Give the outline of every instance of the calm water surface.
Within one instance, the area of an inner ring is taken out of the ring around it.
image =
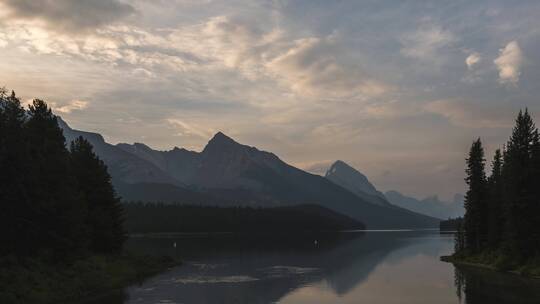
[[[540,303],[540,285],[536,282],[512,276],[474,269],[455,269],[453,265],[439,261],[439,256],[451,253],[453,249],[453,236],[432,231],[395,231],[389,232],[342,233],[337,235],[285,237],[242,237],[227,235],[208,237],[140,237],[130,239],[128,246],[134,251],[158,255],[175,255],[184,259],[185,264],[149,279],[139,285],[127,288],[121,292],[99,299],[96,303],[118,304],[123,303],[180,303],[189,304],[222,303],[227,304],[256,303],[308,304],[319,303],[383,303],[387,304],[456,303]]]

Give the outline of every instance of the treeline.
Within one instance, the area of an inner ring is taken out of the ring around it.
[[[480,138],[473,143],[466,161],[466,181],[469,187],[466,195],[465,206],[466,212],[462,228],[463,232],[457,234],[456,247],[456,255],[460,256],[488,255],[495,256],[499,261],[504,260],[518,265],[522,265],[540,256],[540,142],[539,133],[529,113],[525,110],[520,112],[518,116],[510,138],[502,150],[495,151],[491,166],[491,174],[486,176],[484,150]]]
[[[126,237],[122,226],[123,214],[122,206],[112,187],[111,179],[103,162],[95,155],[89,142],[81,137],[70,144],[68,150],[62,131],[58,125],[57,118],[45,102],[38,99],[33,100],[28,109],[24,109],[15,93],[7,94],[4,89],[0,89],[0,243],[0,255],[30,256],[51,257],[56,259],[93,253],[113,254],[119,252]]]
[[[333,231],[359,229],[366,228],[363,224],[355,220],[319,206],[313,205],[305,205],[285,207],[265,208],[235,207],[213,207],[189,205],[150,203],[133,203],[125,203],[126,218],[125,227],[131,233],[183,232],[213,232],[270,233],[281,232],[290,233],[312,231]]]
[[[463,218],[462,217],[458,217],[456,218],[450,218],[446,220],[441,221],[439,225],[440,232],[441,231],[458,231],[463,222]]]

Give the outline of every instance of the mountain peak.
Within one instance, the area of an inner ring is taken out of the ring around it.
[[[334,174],[338,171],[350,171],[357,175],[361,175],[363,177],[367,180],[367,178],[361,173],[343,161],[341,160],[336,160],[330,167],[324,176],[328,177]]]
[[[203,151],[216,150],[221,150],[224,148],[237,146],[241,145],[235,141],[220,131],[219,131],[210,139]]]
[[[363,174],[343,161],[337,160],[331,166],[326,173],[325,177],[336,184],[362,197],[366,195],[377,197],[370,200],[375,204],[384,205],[388,205],[388,203],[384,197],[384,195],[377,190],[373,184],[371,184],[367,177]]]
[[[229,137],[222,132],[220,131],[218,131],[213,137],[211,140],[226,140],[233,141],[232,138]]]

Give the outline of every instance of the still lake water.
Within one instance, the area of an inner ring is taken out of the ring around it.
[[[140,284],[89,303],[126,304],[144,304],[165,303],[204,304],[208,303],[239,304],[279,303],[283,304],[378,303],[390,304],[455,303],[479,304],[496,303],[540,303],[540,284],[536,281],[527,280],[514,276],[475,269],[455,269],[453,265],[439,261],[439,256],[450,254],[453,249],[453,236],[435,231],[394,231],[390,232],[353,232],[330,235],[305,236],[241,237],[230,235],[221,235],[210,237],[136,237],[128,240],[128,246],[132,251],[158,255],[168,255],[181,257],[185,264],[148,279]]]

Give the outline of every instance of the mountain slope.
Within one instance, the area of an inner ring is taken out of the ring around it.
[[[363,199],[373,204],[383,206],[390,206],[390,203],[386,199],[383,194],[376,189],[369,181],[366,176],[344,162],[339,160],[332,164],[324,176],[334,183],[348,190]]]
[[[160,157],[151,157],[156,165],[160,165],[157,161],[165,160],[161,167],[166,169],[169,174],[173,175],[183,183],[217,197],[231,201],[236,200],[245,204],[264,206],[281,206],[301,204],[317,204],[338,212],[351,216],[365,223],[371,228],[436,227],[438,220],[420,215],[391,205],[379,196],[368,197],[373,200],[383,201],[380,205],[373,204],[333,183],[326,178],[308,173],[287,164],[271,153],[259,150],[253,147],[239,144],[219,131],[208,143],[201,153],[178,149],[162,152]],[[143,158],[149,153],[135,147],[122,146],[124,150],[132,151]],[[183,171],[180,175],[176,170]]]
[[[463,216],[464,212],[463,203],[463,196],[459,194],[455,194],[453,202],[443,202],[436,196],[430,197],[420,200],[412,197],[406,196],[396,191],[389,191],[384,194],[392,204],[423,214],[443,219],[452,218]]]
[[[206,196],[200,199],[201,204],[219,204],[215,202],[211,203],[204,199],[210,197],[227,204],[268,206],[284,206],[304,204],[316,204],[351,217],[364,223],[369,229],[395,228],[438,227],[439,220],[396,207],[376,205],[363,199],[323,177],[305,172],[287,164],[271,153],[240,144],[220,132],[210,140],[202,152],[195,152],[176,148],[170,151],[155,151],[141,144],[128,145],[122,144],[114,146],[104,142],[102,137],[97,134],[75,131],[64,125],[64,129],[68,140],[80,135],[88,138],[96,147],[96,152],[107,164],[111,169],[111,174],[120,194],[127,195],[132,199],[163,200],[185,202],[187,193],[194,196],[193,189]]]
[[[177,185],[181,184],[167,173],[162,170],[154,164],[132,154],[124,151],[113,145],[106,143],[104,139],[100,134],[75,130],[71,129],[64,121],[59,118],[59,126],[63,129],[64,135],[68,144],[77,137],[81,136],[88,140],[93,146],[95,151],[108,166],[110,174],[115,182],[136,183],[152,182],[157,183],[164,183]]]

